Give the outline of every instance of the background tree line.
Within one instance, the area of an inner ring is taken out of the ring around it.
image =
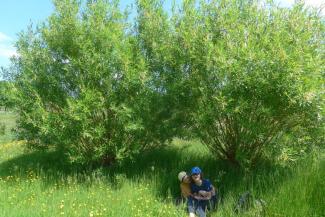
[[[16,45],[19,56],[13,59],[11,66],[6,72],[11,95],[10,100],[19,116],[17,124],[17,136],[28,141],[29,147],[36,149],[54,148],[61,151],[73,162],[88,164],[94,163],[109,164],[133,156],[147,149],[162,145],[175,137],[198,138],[207,146],[216,157],[225,159],[236,165],[250,165],[256,163],[259,158],[268,155],[275,156],[285,147],[298,152],[311,150],[314,146],[324,144],[324,95],[324,20],[316,10],[306,9],[302,3],[296,3],[291,9],[279,8],[274,2],[226,0],[204,1],[185,0],[170,13],[164,10],[162,1],[152,0],[140,0],[136,2],[137,14],[133,22],[128,19],[128,13],[120,10],[117,1],[100,0],[96,1],[54,0],[55,12],[42,24],[21,33]]]

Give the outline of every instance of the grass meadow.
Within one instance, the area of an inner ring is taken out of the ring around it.
[[[219,191],[221,199],[217,211],[208,214],[215,217],[239,216],[320,217],[325,216],[325,154],[321,152],[312,157],[308,156],[304,159],[289,166],[276,165],[265,162],[261,163],[258,169],[250,171],[240,171],[231,167],[223,162],[213,158],[201,143],[195,140],[187,141],[176,139],[170,144],[162,148],[149,151],[121,164],[108,168],[79,168],[78,166],[69,164],[60,153],[54,151],[40,152],[33,152],[25,150],[25,141],[15,141],[11,130],[14,125],[15,114],[1,112],[0,121],[6,123],[6,132],[0,139],[0,217],[38,217],[57,216],[80,217],[109,216],[127,217],[186,216],[185,206],[174,204],[180,193],[177,175],[180,170],[188,170],[193,166],[199,166],[203,169],[205,177],[210,179]],[[267,204],[263,213],[257,207],[243,213],[235,214],[233,209],[239,195],[248,190],[257,198],[263,199]]]

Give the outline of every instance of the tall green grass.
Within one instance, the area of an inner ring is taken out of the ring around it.
[[[185,206],[176,206],[175,201],[180,194],[177,173],[182,170],[188,170],[193,166],[199,166],[203,169],[205,177],[210,179],[220,192],[221,200],[218,210],[208,214],[213,217],[242,216],[263,216],[259,209],[251,209],[238,215],[234,214],[233,209],[239,195],[248,190],[257,198],[262,198],[266,203],[265,216],[305,217],[309,216],[320,217],[325,215],[324,202],[325,188],[324,182],[325,172],[325,159],[324,154],[316,158],[308,157],[299,163],[290,167],[283,167],[265,162],[260,164],[258,169],[247,171],[236,169],[221,161],[216,160],[199,141],[186,141],[175,139],[171,145],[144,153],[134,158],[109,168],[81,168],[77,165],[69,165],[60,153],[52,151],[44,152],[26,152],[24,142],[14,141],[0,145],[0,217],[70,216],[126,216],[187,216]]]

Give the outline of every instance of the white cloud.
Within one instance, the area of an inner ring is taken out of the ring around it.
[[[316,7],[320,7],[320,6],[325,4],[325,0],[305,0],[305,4],[311,6]]]
[[[309,6],[319,7],[321,5],[325,3],[325,0],[304,0],[305,4]],[[295,0],[276,0],[281,4],[286,5],[290,5],[294,4]]]
[[[16,57],[17,53],[13,46],[4,46],[0,44],[0,57],[9,58],[15,55]]]
[[[18,55],[17,54],[12,42],[13,42],[13,39],[9,36],[4,33],[0,32],[0,57],[3,58],[9,58],[14,55]]]
[[[325,0],[304,0],[305,4],[307,7],[311,7],[319,9],[322,9],[321,12],[322,15],[325,15],[325,8],[324,10],[325,4]],[[293,5],[295,1],[296,0],[276,0],[279,4],[280,6],[285,7],[289,7]]]
[[[317,9],[321,9],[321,14],[324,15],[325,15],[325,8],[324,10],[325,4],[325,0],[305,0],[306,7],[307,6],[309,6]]]
[[[1,32],[0,33],[0,42],[2,42],[11,41],[12,39],[12,38]]]

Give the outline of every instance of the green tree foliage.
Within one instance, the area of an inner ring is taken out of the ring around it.
[[[9,82],[4,80],[2,82],[0,79],[0,109],[2,109],[6,110],[13,107],[12,99],[13,95],[12,97],[11,87],[13,85]]]
[[[8,95],[8,83],[5,81],[1,81],[0,79],[0,112],[2,112],[2,110],[7,110],[7,109],[10,105]],[[5,134],[5,131],[6,127],[4,123],[3,123],[1,119],[0,120],[0,136]]]
[[[204,1],[184,0],[180,7],[174,7],[172,13],[165,12],[162,1],[152,0],[137,0],[137,15],[134,23],[128,23],[126,15],[118,9],[118,1],[104,0],[81,2],[74,0],[57,0],[55,13],[42,25],[21,34],[17,46],[19,56],[14,60],[10,78],[14,81],[15,102],[19,114],[18,135],[28,140],[31,147],[38,148],[56,147],[69,155],[71,160],[84,163],[93,162],[109,162],[129,156],[153,145],[161,144],[175,136],[194,135],[199,137],[211,152],[236,164],[254,161],[268,148],[279,150],[281,135],[294,136],[298,133],[308,139],[322,124],[322,91],[324,64],[324,23],[317,13],[297,4],[290,9],[279,8],[271,2],[226,0]]]
[[[277,141],[282,135],[293,133],[297,130],[306,132],[322,123],[321,111],[322,105],[321,91],[324,80],[322,76],[324,69],[324,23],[316,12],[305,9],[302,4],[295,4],[292,9],[277,8],[272,2],[264,5],[259,1],[225,1],[204,2],[198,7],[194,7],[194,1],[185,1],[182,12],[178,17],[176,29],[180,43],[180,47],[189,58],[186,66],[190,71],[191,87],[198,97],[196,107],[193,111],[196,130],[200,138],[209,148],[213,153],[236,164],[248,163],[254,162],[263,152],[267,148],[279,149]]]
[[[180,8],[175,8],[171,17],[166,16],[159,1],[139,0],[138,38],[148,65],[152,86],[157,94],[156,99],[161,100],[161,110],[165,115],[162,120],[169,132],[175,127],[174,135],[181,135],[184,127],[198,136],[216,156],[229,160],[235,164],[252,163],[266,150],[280,150],[284,144],[282,136],[294,138],[304,142],[295,142],[291,139],[292,145],[299,150],[315,142],[315,138],[323,132],[321,128],[322,120],[321,110],[322,106],[321,90],[323,81],[324,61],[324,25],[316,12],[307,9],[301,4],[297,4],[291,9],[280,8],[271,2],[265,3],[258,1],[231,1],[225,0],[205,2],[184,0]]]
[[[186,63],[180,51],[180,47],[176,38],[174,23],[163,8],[163,2],[150,0],[141,0],[137,2],[138,15],[136,21],[136,36],[141,53],[145,59],[148,71],[148,78],[146,82],[146,86],[150,91],[150,95],[147,96],[150,103],[151,112],[146,120],[147,128],[151,130],[154,135],[161,141],[175,137],[184,135],[188,121],[188,116],[191,103],[190,90],[188,80],[182,73]]]
[[[54,1],[56,9],[54,14],[49,17],[48,21],[34,30],[30,28],[28,32],[22,33],[17,44],[17,49],[20,56],[15,60],[12,74],[15,84],[17,98],[16,103],[19,115],[18,124],[18,136],[27,139],[32,148],[47,148],[53,146],[68,154],[71,160],[82,163],[99,162],[108,164],[116,160],[129,156],[151,144],[150,139],[143,127],[143,122],[139,112],[146,113],[146,104],[141,102],[145,93],[144,82],[146,70],[143,58],[138,53],[136,43],[133,36],[127,30],[126,16],[119,11],[117,2],[97,1],[93,4],[90,0],[83,8],[77,1],[72,0]]]

